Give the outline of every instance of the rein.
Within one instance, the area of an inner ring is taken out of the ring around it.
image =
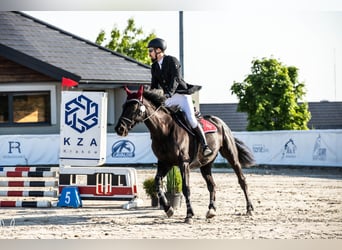
[[[159,111],[159,109],[163,106],[159,106],[156,110],[147,117],[145,119],[144,118],[142,122],[144,122],[152,117],[155,113]]]

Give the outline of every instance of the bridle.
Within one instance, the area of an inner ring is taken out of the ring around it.
[[[124,107],[129,103],[134,102],[138,103],[139,107],[139,116],[144,116],[142,115],[146,114],[146,106],[138,99],[129,99],[128,101],[127,99],[123,106]],[[148,120],[159,111],[162,107],[162,105],[161,105],[156,109],[149,115],[140,121],[137,122],[144,122]],[[121,116],[121,119],[125,121],[126,125],[127,126],[132,127],[136,121],[135,121],[123,116]]]

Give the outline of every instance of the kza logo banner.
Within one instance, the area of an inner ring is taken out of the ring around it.
[[[61,123],[60,164],[62,165],[81,166],[97,166],[103,164],[106,158],[107,110],[107,95],[105,92],[69,91],[62,91],[61,106]]]
[[[65,124],[69,126],[80,133],[82,133],[98,124],[98,104],[82,94],[76,98],[73,99],[65,104]]]

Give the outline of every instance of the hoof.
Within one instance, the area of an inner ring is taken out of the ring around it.
[[[168,217],[168,218],[172,217],[174,213],[174,209],[170,206],[166,213]]]
[[[253,216],[253,215],[252,211],[247,211],[246,216]]]
[[[184,221],[185,223],[189,224],[193,224],[193,220],[192,217],[186,217]]]
[[[211,208],[212,209],[209,209],[206,215],[207,220],[208,219],[212,218],[216,216],[216,211],[215,210]]]

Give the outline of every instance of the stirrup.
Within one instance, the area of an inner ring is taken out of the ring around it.
[[[212,150],[207,146],[209,145],[205,145],[204,147],[203,145],[203,151],[202,149],[203,156],[206,156],[204,157],[211,155],[213,153]]]

